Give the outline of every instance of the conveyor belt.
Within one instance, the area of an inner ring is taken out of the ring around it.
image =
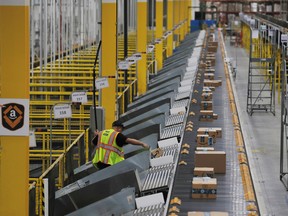
[[[185,115],[183,114],[174,114],[176,115],[172,115],[168,116],[165,126],[168,127],[166,126],[170,126],[182,123],[184,122],[184,119]]]
[[[183,124],[178,124],[180,125],[174,125],[169,127],[165,127],[162,132],[161,134],[161,138],[159,139],[165,139],[173,137],[178,137],[182,134],[181,133],[183,126]]]
[[[173,103],[172,108],[184,107],[188,107],[187,106],[189,102],[189,100],[187,99],[183,99],[185,100],[180,100],[176,101]]]
[[[164,206],[161,202],[160,204],[144,207],[137,209],[133,212],[133,215],[136,216],[162,216],[164,211]]]
[[[173,161],[175,161],[175,159],[177,155],[176,155],[178,152],[178,144],[176,144],[174,145],[162,148],[163,152],[163,155],[161,156],[166,156],[171,155],[173,157]]]
[[[176,101],[185,99],[190,97],[191,91],[187,91],[187,92],[178,93],[175,98]]]
[[[172,171],[174,165],[172,164],[167,164],[169,165],[165,165],[153,167],[148,170],[148,173],[144,181],[142,189],[142,192],[164,188],[167,188],[168,186],[171,175],[171,171]]]
[[[194,112],[195,116],[188,116],[186,122],[193,121],[193,131],[185,131],[184,134],[182,143],[187,143],[190,145],[189,154],[180,154],[178,161],[185,161],[188,165],[178,165],[176,172],[172,191],[171,198],[177,197],[181,199],[182,203],[179,207],[180,211],[181,212],[176,214],[186,216],[188,211],[201,211],[205,212],[214,211],[225,211],[229,213],[229,215],[247,215],[246,205],[244,195],[239,165],[238,166],[237,150],[235,142],[231,113],[229,106],[229,102],[223,65],[221,57],[220,49],[219,47],[216,56],[215,78],[217,75],[222,81],[222,86],[216,88],[215,92],[213,92],[213,112],[219,115],[218,120],[214,120],[213,122],[199,122],[200,103],[194,104],[190,104],[189,112]],[[214,146],[215,150],[224,151],[226,152],[226,174],[216,174],[218,185],[216,199],[192,199],[191,195],[194,164],[194,156],[196,145],[196,136],[198,127],[221,127],[223,131],[223,137],[219,138]],[[194,94],[192,98],[200,102],[204,76],[203,71],[201,71],[201,84],[196,84],[193,88],[200,93]]]

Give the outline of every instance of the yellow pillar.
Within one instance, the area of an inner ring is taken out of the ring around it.
[[[30,31],[29,26],[29,1],[23,0],[1,0],[0,3],[0,89],[0,98],[10,98],[29,99],[29,60],[30,62],[29,35]],[[29,136],[0,136],[0,215],[18,215],[16,216],[28,215],[28,205],[29,165]]]
[[[163,0],[156,0],[156,33],[155,36],[157,41],[157,39],[161,40],[163,33]],[[160,43],[156,44],[155,49],[156,58],[157,66],[157,71],[161,69],[162,69],[163,65],[163,42],[161,41]]]
[[[101,77],[108,77],[109,87],[102,89],[101,100],[101,105],[105,110],[105,127],[110,128],[116,116],[116,99],[117,94],[116,83],[116,66],[117,68],[116,61],[116,26],[116,0],[102,0],[102,44],[101,67]]]
[[[179,13],[180,17],[180,23],[182,23],[180,27],[180,41],[182,41],[184,39],[185,35],[185,30],[184,26],[185,26],[183,23],[185,14],[184,5],[184,0],[180,0],[180,13],[179,11],[180,15]]]
[[[173,16],[174,14],[173,18],[174,22],[174,27],[179,24],[179,0],[174,0],[174,13]],[[179,31],[180,33],[179,28],[178,28],[174,30],[173,34],[175,34],[177,39],[175,42],[175,46],[178,46],[180,36]]]
[[[173,0],[168,0],[167,5],[167,30],[172,32],[172,34],[169,35],[167,39],[167,55],[168,57],[172,55],[173,54],[173,29],[172,31],[173,27]]]
[[[192,9],[192,0],[186,0],[189,2],[187,4],[188,16],[187,20],[188,24],[188,30],[187,28],[189,34],[191,30],[191,23]]]
[[[145,93],[147,90],[147,56],[146,52],[147,42],[147,0],[138,0],[137,5],[137,52],[142,53],[142,59],[137,62],[137,66],[138,86],[138,92],[140,95]]]

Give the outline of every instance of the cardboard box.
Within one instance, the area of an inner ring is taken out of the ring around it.
[[[204,73],[204,79],[213,80],[214,80],[214,73]]]
[[[214,120],[215,118],[212,110],[200,110],[200,112],[199,121],[203,121],[207,122],[206,121],[210,122]],[[216,113],[215,115],[217,115]]]
[[[208,44],[208,50],[207,48],[208,52],[212,52],[216,53],[217,51],[217,47],[215,46],[209,46]]]
[[[213,66],[214,68],[215,64],[215,58],[211,57],[206,57],[206,63],[209,62],[210,62],[210,66]]]
[[[229,216],[228,212],[217,212],[213,211],[209,212],[198,212],[194,211],[192,212],[188,212],[188,216]]]
[[[214,151],[214,147],[196,147],[196,151]]]
[[[213,143],[213,138],[206,134],[200,134],[202,135],[197,135],[197,146],[200,147],[207,147],[212,145]]]
[[[217,180],[216,178],[202,177],[193,177],[192,184],[192,198],[209,199],[214,199],[216,198],[217,190]]]
[[[195,151],[195,167],[213,167],[216,174],[225,174],[226,172],[226,153],[223,151]]]
[[[206,68],[205,71],[205,73],[213,73],[214,74],[215,73],[215,69],[213,68]]]
[[[208,87],[203,87],[203,91],[202,89],[203,93],[211,93],[212,90]]]
[[[221,138],[222,136],[222,128],[208,128],[200,127],[199,129],[198,127],[197,134],[197,135],[200,134],[198,135],[203,134],[207,134],[211,137],[216,138]]]
[[[204,79],[203,83],[204,81],[204,87],[218,87],[222,85],[222,81],[220,80],[214,80]]]
[[[200,108],[201,106],[201,110],[213,110],[213,102],[211,101],[201,101]]]
[[[195,167],[194,170],[194,177],[208,177],[213,178],[214,174],[214,168],[210,167]]]
[[[202,101],[211,101],[213,98],[213,93],[202,93],[201,97]]]

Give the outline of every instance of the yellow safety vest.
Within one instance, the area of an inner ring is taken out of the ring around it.
[[[108,129],[110,130],[105,130],[100,132],[98,136],[98,141],[96,150],[95,155],[92,161],[95,166],[98,162],[101,162],[105,164],[108,164],[113,165],[124,160],[124,153],[123,148],[119,147],[116,143],[116,138],[119,132],[117,132],[112,129]]]

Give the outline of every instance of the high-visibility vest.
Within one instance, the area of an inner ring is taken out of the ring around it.
[[[124,153],[123,148],[118,146],[116,143],[116,138],[119,132],[117,132],[112,129],[108,129],[110,130],[105,130],[100,132],[98,135],[98,140],[95,155],[92,161],[95,166],[98,162],[101,162],[105,164],[108,164],[113,165],[124,160]]]

